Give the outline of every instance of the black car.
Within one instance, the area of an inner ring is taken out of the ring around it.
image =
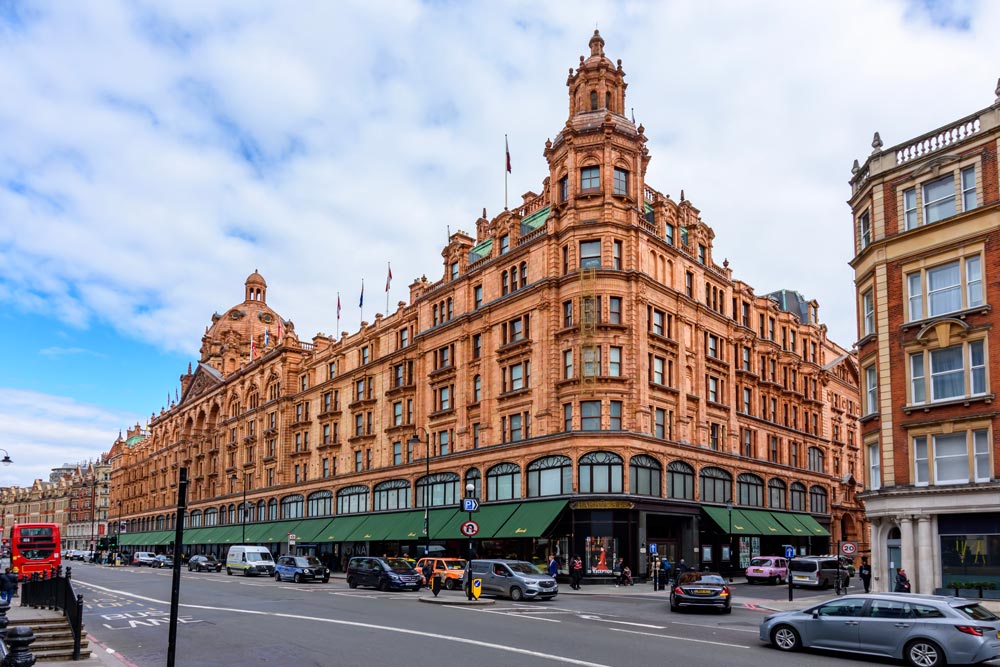
[[[330,572],[315,556],[290,556],[286,555],[279,558],[276,563],[274,576],[276,581],[290,580],[296,583],[312,580],[319,580],[325,583],[329,582]]]
[[[707,572],[685,572],[679,577],[670,594],[670,611],[678,611],[683,608],[692,607],[712,608],[717,609],[723,613],[731,613],[731,591],[722,576],[717,573]]]
[[[354,557],[349,562],[346,574],[346,578],[349,588],[355,588],[359,586],[370,586],[386,592],[391,589],[408,589],[416,591],[422,587],[422,578],[405,559],[398,558]]]
[[[150,562],[150,567],[161,568],[165,567],[172,568],[174,564],[173,557],[163,554],[158,554],[155,558],[151,564]]]
[[[221,572],[222,566],[222,562],[218,560],[212,555],[197,555],[190,558],[188,562],[188,571],[210,571]]]

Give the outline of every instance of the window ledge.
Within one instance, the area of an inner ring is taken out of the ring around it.
[[[983,304],[972,308],[940,314],[935,316],[903,323],[900,327],[903,331],[914,328],[922,328],[936,321],[946,319],[964,319],[968,316],[974,314],[987,314],[991,312],[992,308],[990,304]]]
[[[858,420],[859,423],[864,424],[869,422],[874,421],[881,415],[877,412],[860,417]]]
[[[928,413],[935,408],[959,405],[967,407],[976,402],[982,402],[988,405],[992,403],[995,398],[994,393],[980,395],[921,404],[912,404],[903,406],[903,410],[904,414],[909,415],[917,411]]]

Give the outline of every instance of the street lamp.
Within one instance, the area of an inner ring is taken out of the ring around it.
[[[726,501],[726,507],[728,515],[728,533],[729,559],[730,581],[732,580],[731,576],[732,564],[732,519],[733,503],[731,498]]]
[[[10,457],[8,452],[4,449],[0,448],[4,455],[2,459],[0,459],[0,463],[4,466],[8,466],[12,464],[12,461]]]
[[[419,430],[423,430],[426,436],[426,440],[422,441],[419,437],[418,433],[414,433],[409,442],[410,447],[414,448],[422,442],[425,444],[425,480],[423,497],[424,513],[425,557],[429,556],[430,538],[428,493],[429,491],[429,469],[430,447],[430,435],[421,427],[417,427]]]
[[[474,499],[476,487],[472,481],[469,481],[466,485],[466,498]],[[468,558],[470,563],[472,561],[474,552],[473,538],[470,534],[469,543],[469,554]],[[473,521],[473,512],[469,511],[469,521]]]
[[[118,511],[117,518],[115,522],[117,529],[117,536],[115,542],[115,552],[119,554],[121,553],[120,535],[121,531],[121,518],[122,514],[123,500],[119,499],[117,505],[118,503]]]
[[[242,533],[241,544],[245,544],[245,532],[246,514],[247,510],[246,505],[246,480],[244,476],[242,482],[243,492],[242,496],[243,498],[240,512]],[[237,479],[237,475],[233,474],[230,479],[232,487],[234,486]]]

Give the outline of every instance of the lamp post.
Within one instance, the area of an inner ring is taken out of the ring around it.
[[[115,542],[115,552],[120,555],[121,553],[120,535],[121,531],[121,521],[123,502],[122,500],[118,500],[118,512],[117,517],[115,521],[116,528],[116,532],[117,536]]]
[[[409,439],[409,445],[415,448],[417,444],[423,442],[425,445],[425,480],[423,496],[424,513],[425,557],[429,557],[430,537],[429,514],[429,470],[430,448],[430,435],[421,427],[417,428],[424,431],[427,440],[421,441],[417,432]]]
[[[91,527],[91,537],[89,550],[91,554],[91,559],[93,560],[96,544],[95,545],[96,526],[95,522],[96,516],[96,494],[97,480],[95,476],[91,481],[91,507],[90,505],[91,513],[90,521]]]
[[[4,455],[2,459],[0,459],[0,463],[4,466],[8,466],[12,464],[12,461],[8,453],[5,449],[0,448]]]
[[[474,482],[469,481],[466,486],[466,498],[474,499],[476,496],[475,492],[476,488]],[[470,535],[469,542],[469,546],[468,559],[471,564],[474,552],[473,537]],[[473,519],[473,512],[469,511],[468,515],[470,523]]]
[[[732,567],[732,519],[733,503],[731,497],[726,503],[726,507],[728,515],[728,533],[729,559],[730,581],[732,581],[731,573]]]
[[[242,503],[240,512],[242,533],[241,544],[245,544],[245,532],[246,514],[247,510],[246,505],[246,481],[244,476],[242,483]],[[230,479],[232,487],[234,486],[237,479],[237,475],[233,474]]]

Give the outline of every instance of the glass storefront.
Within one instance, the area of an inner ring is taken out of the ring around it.
[[[945,588],[950,588],[953,583],[976,582],[992,582],[1000,586],[1000,534],[986,535],[964,534],[962,535],[944,535],[940,536],[941,544],[942,584]]]
[[[611,575],[614,562],[618,558],[617,539],[613,537],[603,536],[586,536],[586,558],[584,563],[585,573],[593,575]]]

